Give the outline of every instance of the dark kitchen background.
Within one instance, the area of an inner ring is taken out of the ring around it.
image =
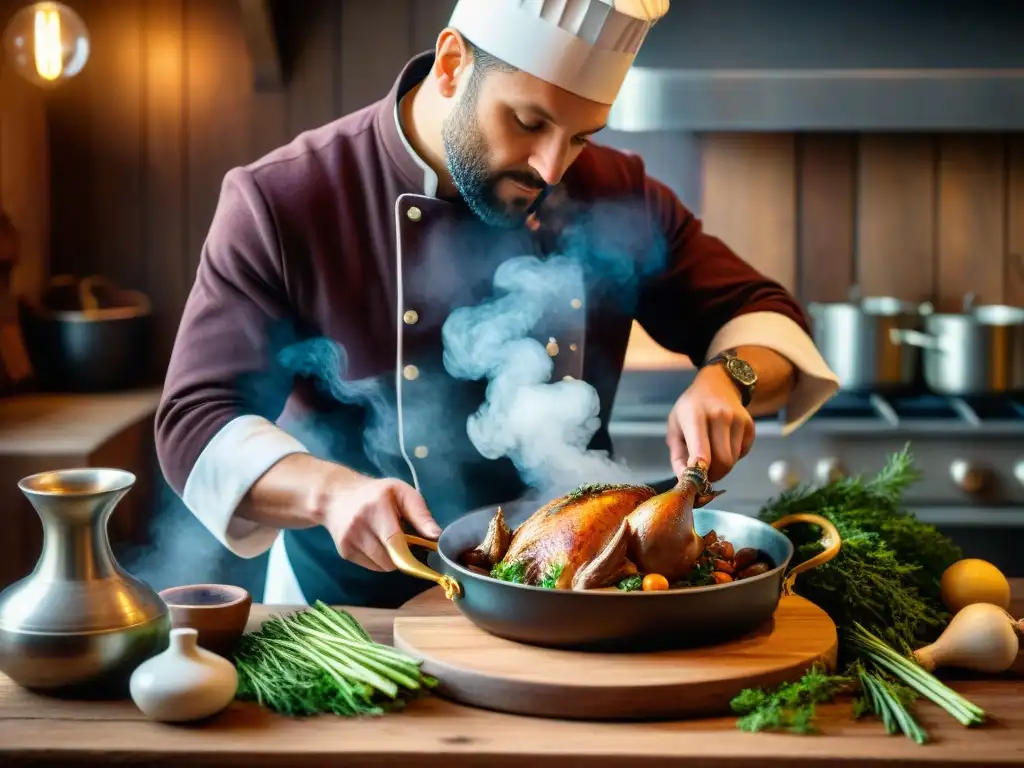
[[[409,56],[432,47],[454,4],[452,0],[314,0],[272,3],[246,0],[69,0],[88,26],[92,51],[84,72],[51,92],[30,87],[7,68],[0,69],[0,205],[20,233],[17,261],[2,293],[6,397],[0,399],[0,588],[28,572],[39,552],[39,522],[15,486],[28,473],[61,466],[113,463],[135,471],[140,481],[115,513],[111,528],[116,547],[160,588],[180,581],[231,580],[261,595],[264,560],[241,561],[221,550],[164,486],[152,452],[152,410],[224,173],[313,128],[383,97]],[[642,153],[652,174],[668,183],[716,235],[806,303],[844,301],[855,286],[863,296],[889,296],[958,313],[966,302],[1024,306],[1024,16],[1020,3],[830,2],[826,3],[686,0],[652,34],[636,65],[650,70],[627,85],[604,141]],[[758,445],[727,482],[723,508],[750,510],[791,483],[878,470],[888,454],[909,441],[925,477],[908,496],[911,507],[952,534],[971,554],[993,560],[1010,575],[1024,575],[1024,561],[1012,551],[1024,528],[1024,410],[1008,399],[980,410],[961,400],[926,396],[903,405],[866,394],[844,398],[786,439],[771,420],[760,421]],[[61,395],[27,375],[26,353],[10,336],[17,318],[10,295],[39,299],[60,275],[101,278],[149,298],[153,328],[142,353],[119,358],[116,365],[139,375],[127,391]],[[612,428],[620,456],[653,479],[669,473],[663,440],[665,414],[688,380],[690,361],[660,349],[637,328]],[[25,3],[0,0],[0,25]],[[270,84],[279,65],[284,83]]]

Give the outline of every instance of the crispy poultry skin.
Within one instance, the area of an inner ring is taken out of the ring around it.
[[[528,518],[512,535],[506,551],[501,551],[502,536],[496,535],[505,525],[500,508],[491,524],[485,542],[466,555],[483,567],[492,566],[492,575],[505,580],[549,588],[582,590],[612,586],[623,578],[638,573],[659,573],[671,582],[687,575],[704,549],[704,541],[693,529],[693,510],[720,494],[710,490],[702,471],[686,471],[674,488],[661,494],[644,485],[589,485],[549,502]]]
[[[463,556],[464,564],[488,570],[497,562],[501,560],[508,548],[512,537],[512,532],[506,523],[502,509],[499,507],[494,517],[490,523],[484,541],[478,546]]]
[[[523,563],[522,579],[525,584],[539,585],[547,579],[546,587],[569,588],[577,570],[594,560],[616,533],[628,515],[641,503],[655,496],[655,490],[643,485],[595,485],[581,487],[569,494],[550,501],[516,529],[502,563]]]
[[[715,492],[701,493],[699,483],[685,475],[674,488],[646,501],[631,513],[627,519],[630,532],[627,548],[627,555],[642,573],[659,573],[670,583],[687,576],[704,549],[705,541],[694,530],[693,508],[702,505],[719,494]]]

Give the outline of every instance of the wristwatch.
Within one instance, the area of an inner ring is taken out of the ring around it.
[[[752,399],[758,378],[754,370],[747,362],[736,356],[733,351],[728,350],[707,361],[706,366],[721,364],[737,386],[740,392],[742,403],[744,407],[748,406]]]

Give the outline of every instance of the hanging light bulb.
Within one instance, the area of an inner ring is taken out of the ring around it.
[[[3,34],[3,48],[9,61],[17,72],[31,83],[44,87],[54,87],[79,73],[88,61],[90,49],[88,29],[79,15],[66,5],[56,2],[37,2],[21,9],[12,17]]]

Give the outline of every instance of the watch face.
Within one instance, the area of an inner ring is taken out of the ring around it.
[[[732,358],[726,363],[730,372],[738,381],[746,386],[751,386],[756,383],[757,378],[755,373],[751,366],[744,361],[737,358]]]

